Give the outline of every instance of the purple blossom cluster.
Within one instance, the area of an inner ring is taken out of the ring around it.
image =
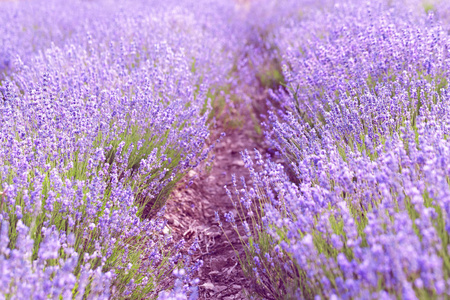
[[[265,161],[257,151],[253,160],[246,151],[242,157],[250,173],[253,184],[239,189],[237,183],[228,194],[238,209],[245,232],[239,232],[246,251],[245,272],[255,278],[266,296],[278,299],[304,298],[309,299],[444,299],[450,296],[449,237],[450,232],[449,139],[448,84],[449,72],[449,38],[444,12],[425,9],[420,1],[373,1],[362,5],[360,1],[344,0],[326,4],[320,8],[308,10],[308,14],[286,14],[279,17],[279,25],[268,29],[271,33],[260,37],[275,47],[282,69],[284,82],[280,89],[271,91],[271,108],[266,124],[268,139],[284,160],[282,164]],[[238,218],[227,214],[226,219],[234,224]]]
[[[104,1],[42,1],[0,2],[0,18],[4,21],[0,27],[0,188],[0,299],[31,299],[62,298],[93,299],[158,297],[159,292],[171,286],[171,278],[176,279],[175,294],[182,298],[197,298],[195,273],[202,263],[191,258],[197,247],[173,242],[171,236],[165,233],[166,221],[161,210],[170,191],[186,172],[208,158],[214,145],[206,145],[209,134],[207,119],[212,96],[224,85],[236,85],[231,76],[235,67],[234,55],[244,42],[238,39],[238,27],[229,26],[236,10],[233,3],[201,1],[191,6],[189,1]]]

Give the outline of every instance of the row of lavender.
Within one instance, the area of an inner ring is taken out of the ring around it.
[[[248,275],[256,278],[264,296],[279,299],[303,298],[332,299],[443,299],[450,296],[450,146],[449,137],[450,121],[448,79],[450,75],[448,5],[444,3],[426,4],[421,1],[389,1],[379,0],[363,4],[359,1],[337,0],[320,3],[274,2],[277,13],[260,26],[260,37],[273,61],[279,59],[284,81],[279,89],[271,92],[271,111],[266,125],[267,137],[286,162],[280,165],[264,160],[257,151],[254,161],[246,151],[243,156],[252,178],[252,185],[234,182],[228,195],[240,212],[238,216],[226,214],[228,222],[244,222],[245,232],[240,233],[247,254],[240,258]],[[264,12],[260,4],[254,11]]]
[[[173,285],[172,274],[178,276],[176,294],[161,293],[161,297],[195,297],[193,273],[202,263],[190,258],[197,245],[175,244],[165,230],[165,223],[159,211],[173,186],[185,173],[210,157],[211,146],[205,145],[209,135],[206,119],[211,99],[223,85],[230,89],[236,83],[229,79],[236,66],[234,55],[243,44],[230,20],[235,17],[233,3],[198,1],[194,6],[188,1],[141,1],[32,1],[0,3],[0,146],[0,299],[31,299],[62,298],[91,299],[156,297],[160,291]],[[181,254],[184,247],[188,254]]]

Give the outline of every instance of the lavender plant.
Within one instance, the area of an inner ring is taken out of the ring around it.
[[[233,30],[225,26],[222,8],[231,9],[224,3],[209,8],[208,2],[199,2],[196,8],[178,1],[150,5],[146,2],[117,3],[104,1],[93,4],[74,2],[69,4],[77,8],[77,12],[72,18],[64,18],[62,2],[38,2],[34,3],[0,3],[2,13],[12,20],[17,17],[16,23],[2,26],[3,37],[0,52],[5,53],[0,78],[1,117],[0,150],[1,215],[0,296],[9,299],[42,298],[155,298],[162,290],[171,288],[174,271],[177,278],[176,295],[195,298],[195,274],[202,262],[191,259],[196,247],[192,245],[186,256],[182,251],[186,246],[183,240],[175,244],[163,230],[166,225],[162,208],[170,191],[182,175],[208,158],[212,145],[206,145],[209,134],[206,118],[210,97],[223,83],[228,84],[234,61],[229,59],[233,52]],[[48,24],[54,13],[62,21]],[[33,43],[21,46],[31,35],[36,39]],[[36,18],[28,19],[31,12],[36,12]],[[217,26],[209,26],[213,18]]]
[[[377,1],[362,6],[357,1],[338,1],[331,7],[302,18],[294,18],[275,32],[277,47],[282,55],[285,86],[272,93],[274,111],[269,115],[267,137],[285,160],[284,166],[263,160],[260,154],[256,153],[256,166],[246,152],[243,159],[250,172],[252,186],[242,182],[242,190],[236,182],[229,194],[240,216],[226,215],[226,219],[235,224],[245,249],[245,257],[239,258],[247,274],[255,278],[264,296],[276,299],[312,298],[323,299],[392,299],[442,299],[450,295],[448,242],[449,236],[447,195],[449,191],[448,172],[447,70],[448,34],[432,13],[426,13],[422,5],[401,6],[396,3]],[[242,233],[236,224],[240,221],[243,225]]]

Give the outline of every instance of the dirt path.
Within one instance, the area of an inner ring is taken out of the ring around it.
[[[248,177],[248,172],[241,159],[240,152],[246,149],[250,151],[256,148],[264,154],[263,137],[255,132],[251,118],[246,116],[243,128],[228,130],[220,128],[212,132],[212,136],[218,136],[223,131],[227,134],[215,148],[215,159],[211,171],[198,174],[192,171],[189,175],[196,178],[191,186],[186,188],[185,184],[179,186],[172,194],[167,205],[166,216],[173,234],[177,240],[182,238],[191,243],[197,236],[202,251],[196,256],[203,260],[203,266],[200,270],[198,276],[200,280],[199,299],[247,299],[245,294],[253,289],[252,282],[244,276],[233,249],[215,220],[215,210],[219,213],[222,219],[225,212],[233,211],[234,209],[224,189],[224,185],[231,186],[231,175],[235,174],[238,181],[241,176]],[[242,252],[242,247],[237,235],[232,229],[230,225],[223,221],[223,226],[228,237],[236,250]]]

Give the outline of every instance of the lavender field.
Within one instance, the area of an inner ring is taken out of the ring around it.
[[[0,299],[422,299],[450,299],[450,2],[443,0],[264,0],[242,1],[218,0],[20,0],[0,1]]]

